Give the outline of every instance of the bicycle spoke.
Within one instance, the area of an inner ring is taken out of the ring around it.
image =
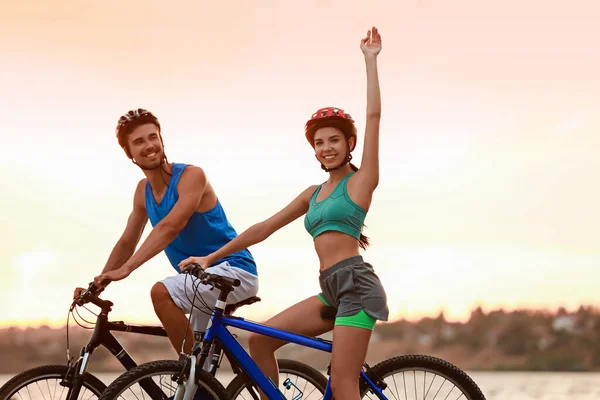
[[[36,387],[37,385],[38,389],[42,395],[43,399],[44,400],[46,400],[46,398],[43,394],[38,381],[37,383],[36,381]]]
[[[94,396],[95,398],[95,394],[90,391],[91,395],[90,396],[87,400],[91,400]],[[87,391],[87,387],[85,390]]]
[[[452,388],[449,393],[448,393],[444,399],[444,400],[448,400],[447,399],[450,394],[454,389],[454,387],[452,387]]]
[[[135,393],[130,387],[129,390],[130,391],[131,391],[133,395],[134,395],[137,400],[139,400],[139,399]]]
[[[443,383],[442,381],[442,385],[438,388],[438,391],[437,391],[435,396],[434,399],[438,397],[437,396],[439,393],[444,384],[445,384],[446,380],[445,378]]]
[[[172,383],[173,381],[169,378],[171,377],[161,377],[160,379],[161,385],[158,385],[162,387],[163,379],[167,379],[169,380],[164,383],[164,387],[167,389],[169,389],[170,394],[174,394],[177,388],[177,386]]]
[[[55,382],[53,394],[52,398],[56,398],[55,395],[56,395],[56,391],[58,384],[58,380],[55,380]]]
[[[438,375],[434,374],[433,378],[426,392],[424,390],[424,400],[428,397],[427,396],[429,393],[434,382]]]
[[[28,385],[26,388],[29,395],[30,400],[32,398],[31,394],[29,390],[29,389]]]
[[[177,385],[173,383],[170,375],[156,375],[158,376],[148,377],[145,379],[152,379],[162,392],[164,394],[168,397],[173,395],[177,389]],[[119,396],[120,399],[131,400],[145,400],[151,398],[148,392],[141,386],[139,382],[136,382],[136,384],[128,387],[126,391]],[[148,393],[149,397],[145,397]]]
[[[471,399],[465,389],[452,379],[446,376],[441,372],[426,368],[404,368],[380,376],[386,383],[386,389],[382,391],[387,398],[395,400],[466,400]],[[369,390],[363,395],[366,400],[376,398],[373,391]],[[403,379],[400,383],[400,375]]]
[[[20,386],[16,388],[15,392],[11,393],[8,399],[21,400],[65,400],[70,388],[60,385],[60,383],[63,378],[56,378],[49,376],[40,376],[38,379],[26,381]],[[83,385],[77,398],[79,400],[92,400],[97,399],[98,394],[93,390]]]
[[[64,392],[66,389],[63,385],[61,391],[59,398],[62,398],[62,396]]]
[[[52,400],[53,396],[51,394],[50,390],[50,386],[48,380],[46,380],[46,385],[48,389],[48,392],[50,396],[50,399]]]

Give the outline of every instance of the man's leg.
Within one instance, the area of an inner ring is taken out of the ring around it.
[[[194,344],[194,332],[198,334],[205,332],[210,319],[210,315],[220,292],[218,289],[209,290],[213,287],[199,283],[194,277],[183,274],[178,274],[167,278],[155,284],[151,292],[152,299],[156,313],[166,329],[172,344],[178,353],[181,351],[181,345],[185,337],[185,344],[184,351],[189,354]],[[231,266],[227,261],[209,269],[211,273],[240,279],[241,285],[228,295],[227,303],[234,303],[256,295],[258,290],[258,277],[236,267]],[[185,314],[190,314],[189,321]]]
[[[161,282],[157,282],[151,289],[151,297],[155,311],[162,324],[167,332],[169,340],[177,353],[179,355],[182,350],[182,345],[185,337],[185,345],[182,352],[189,354],[194,343],[194,333],[190,325],[187,317],[184,311],[174,302],[165,285]]]
[[[201,299],[211,305],[216,304],[216,294],[207,285],[194,285],[195,278],[181,274],[167,278],[155,284],[150,292],[156,313],[166,330],[170,341],[179,354],[185,337],[184,353],[191,354],[192,348],[195,342],[195,333],[205,332],[209,317],[206,313],[211,311],[202,306],[202,312],[191,306],[194,299],[196,307],[201,307]],[[193,400],[202,400],[211,398],[203,388],[198,388]],[[210,364],[212,353],[203,367],[207,369]],[[191,315],[189,321],[186,313]]]

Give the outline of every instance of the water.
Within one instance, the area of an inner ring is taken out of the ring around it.
[[[469,374],[482,390],[488,400],[565,400],[569,399],[586,400],[595,400],[600,399],[600,373],[559,373],[537,372],[471,372]]]
[[[535,372],[471,372],[469,374],[482,390],[488,400],[564,400],[573,398],[579,400],[595,400],[600,399],[600,373],[557,373]],[[98,378],[108,384],[119,375],[111,373],[109,374],[95,374]],[[225,372],[219,372],[219,379],[225,385],[232,379],[233,374]],[[0,386],[10,379],[14,375],[0,375]]]

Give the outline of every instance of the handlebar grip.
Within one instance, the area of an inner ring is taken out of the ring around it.
[[[204,271],[200,265],[196,263],[194,263],[187,265],[182,271],[182,273],[189,274],[197,277],[201,277],[201,276],[204,272]]]
[[[233,278],[210,273],[202,269],[202,267],[198,264],[190,264],[182,270],[182,273],[190,274],[198,278],[205,283],[214,285],[217,284],[226,283],[234,287],[239,287],[242,282],[238,279]]]
[[[232,286],[236,287],[240,286],[241,283],[239,279],[229,277],[216,274],[212,274],[204,271],[204,275],[200,278],[205,278],[207,281],[212,282],[226,282],[230,284]]]
[[[94,282],[91,282],[88,287],[88,291],[95,295],[97,295],[104,291],[104,288],[100,288],[97,286],[96,286]],[[103,285],[108,285],[110,282],[110,280],[106,279],[105,278],[102,282]]]

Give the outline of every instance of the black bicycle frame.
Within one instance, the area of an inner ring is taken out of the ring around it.
[[[107,300],[102,300],[89,291],[83,298],[101,308],[101,312],[97,317],[95,328],[89,343],[81,349],[80,356],[74,364],[69,359],[67,374],[60,384],[69,388],[67,395],[67,400],[77,399],[83,383],[83,377],[87,369],[89,358],[97,348],[101,345],[108,349],[111,354],[116,357],[127,371],[138,365],[110,331],[126,332],[156,336],[167,337],[167,331],[162,326],[151,326],[129,325],[121,321],[115,322],[108,321],[108,315],[112,308],[113,303]],[[230,355],[217,340],[214,346],[214,353],[210,372],[214,377],[221,361],[223,353],[231,360]],[[152,379],[146,378],[139,383],[153,398],[162,398],[162,392]],[[239,307],[245,304],[251,304],[261,298],[253,297],[235,304],[229,305],[224,314],[230,315]],[[231,362],[232,369],[237,373],[241,369],[235,362]],[[81,302],[76,304],[82,305],[85,303]]]
[[[111,332],[112,331],[128,332],[156,336],[167,337],[167,332],[163,327],[157,326],[144,326],[128,325],[121,321],[117,322],[108,321],[108,314],[111,310],[112,302],[99,300],[91,302],[101,307],[101,311],[97,318],[93,334],[88,344],[84,347],[81,350],[79,359],[73,364],[69,361],[67,374],[60,384],[68,387],[67,400],[77,399],[79,395],[83,382],[83,378],[87,369],[89,358],[98,347],[102,345],[109,350],[112,355],[116,357],[126,370],[130,370],[138,365]],[[145,379],[139,383],[149,394],[155,394],[160,395],[160,388],[150,379]]]

